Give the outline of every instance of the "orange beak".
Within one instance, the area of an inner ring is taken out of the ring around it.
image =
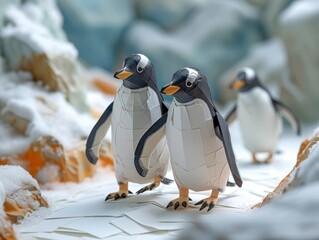
[[[132,74],[133,76],[133,72],[128,71],[124,69],[123,69],[119,71],[114,74],[114,77],[119,79],[124,80],[131,76]]]
[[[236,80],[230,84],[230,88],[234,90],[237,90],[245,86],[247,84],[242,80]]]
[[[166,86],[162,88],[161,92],[168,95],[172,95],[181,89],[180,88],[180,87],[170,84],[171,85]]]

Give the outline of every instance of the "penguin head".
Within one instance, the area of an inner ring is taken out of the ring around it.
[[[260,83],[258,77],[256,73],[253,69],[249,68],[244,68],[240,70],[237,75],[235,81],[232,82],[229,87],[234,90],[237,90],[241,92],[245,92],[250,90],[257,86],[260,86]]]
[[[123,67],[119,71],[115,72],[114,76],[115,78],[123,80],[123,85],[128,88],[133,89],[143,88],[144,87],[149,86],[150,82],[151,81],[155,83],[156,85],[156,80],[154,66],[146,56],[142,54],[134,54],[129,56],[124,60]]]
[[[168,95],[173,95],[177,101],[183,103],[188,102],[196,98],[202,98],[211,99],[211,96],[206,76],[201,73],[198,69],[192,68],[186,67],[188,68],[183,68],[174,73],[171,83],[170,83],[162,88],[161,92]]]

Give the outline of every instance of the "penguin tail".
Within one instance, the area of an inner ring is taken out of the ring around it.
[[[161,180],[161,184],[162,183],[166,185],[168,185],[174,182],[174,180],[168,178],[164,178]]]
[[[226,186],[229,187],[235,187],[236,185],[236,183],[228,181],[227,182]]]

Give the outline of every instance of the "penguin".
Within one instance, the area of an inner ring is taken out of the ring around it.
[[[142,54],[134,54],[126,58],[120,71],[115,72],[114,77],[123,81],[115,97],[114,101],[110,104],[92,129],[87,140],[86,147],[86,154],[87,158],[92,164],[96,164],[98,158],[99,146],[110,126],[112,127],[112,149],[114,157],[114,164],[115,174],[119,187],[119,191],[107,195],[105,201],[112,199],[116,200],[122,198],[126,198],[130,192],[128,189],[128,183],[131,182],[142,184],[151,183],[145,187],[140,189],[137,194],[157,188],[161,182],[165,184],[170,184],[171,180],[164,178],[168,169],[169,153],[165,136],[159,140],[153,150],[144,154],[141,160],[149,169],[149,173],[142,178],[137,172],[134,165],[134,151],[140,139],[150,126],[158,120],[162,115],[167,113],[168,109],[158,88],[156,78],[154,66],[148,58]]]
[[[157,140],[166,135],[168,145],[170,152],[171,165],[175,181],[179,190],[179,198],[173,200],[168,203],[167,208],[173,207],[174,210],[187,207],[189,200],[189,190],[200,191],[211,190],[211,195],[195,204],[200,205],[200,211],[207,207],[208,212],[216,205],[219,193],[224,190],[231,172],[237,186],[242,187],[242,181],[237,166],[233,150],[228,126],[216,107],[212,99],[206,76],[197,69],[187,67],[179,70],[173,75],[171,83],[163,87],[161,92],[174,97],[168,112],[161,117],[143,136],[138,144],[135,153],[135,165],[138,172],[141,176],[147,175],[148,170],[139,157],[144,155],[145,148],[148,151],[156,146]]]
[[[271,163],[275,152],[279,137],[282,131],[282,116],[290,123],[299,136],[301,132],[301,126],[299,121],[291,109],[286,105],[273,97],[272,96],[269,91],[259,80],[259,78],[254,70],[250,68],[244,68],[239,71],[235,80],[230,84],[230,88],[238,91],[237,103],[235,105],[226,117],[226,121],[230,124],[237,118],[238,118],[241,133],[245,147],[252,153],[252,159],[253,163]],[[269,154],[264,160],[257,159],[256,155],[261,152]]]

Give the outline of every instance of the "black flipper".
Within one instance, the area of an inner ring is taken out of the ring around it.
[[[230,182],[228,179],[226,186],[228,187],[232,187],[236,186],[236,183]]]
[[[225,120],[229,126],[237,117],[237,105],[235,104],[227,115],[226,114]]]
[[[148,169],[141,163],[140,159],[144,151],[147,144],[150,144],[147,147],[151,153],[154,150],[157,145],[159,140],[165,135],[165,126],[167,118],[167,113],[165,113],[162,117],[157,120],[144,134],[140,140],[136,148],[135,153],[134,161],[135,167],[140,176],[144,177],[147,175]],[[152,138],[152,141],[148,141],[151,140]]]
[[[241,180],[240,174],[238,170],[236,161],[232,146],[231,139],[227,123],[226,122],[217,110],[216,110],[214,118],[214,126],[219,130],[215,132],[217,133],[216,134],[220,139],[223,143],[227,160],[233,177],[235,182],[238,187],[242,187],[242,178]]]
[[[86,147],[86,151],[85,151],[87,158],[88,159],[90,163],[95,164],[97,163],[100,144],[109,128],[111,123],[111,115],[113,107],[113,101],[107,108],[104,112],[91,131],[87,140]]]
[[[272,100],[272,102],[275,108],[289,123],[293,128],[296,132],[298,136],[299,135],[301,134],[301,124],[299,120],[292,110],[286,105],[278,100],[271,98]]]

